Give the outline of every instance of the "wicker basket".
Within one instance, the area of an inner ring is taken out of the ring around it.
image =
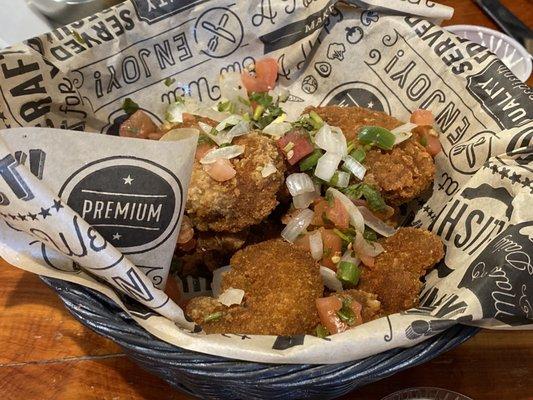
[[[409,367],[423,363],[459,345],[477,333],[477,328],[458,325],[413,347],[395,349],[357,361],[330,365],[290,365],[257,363],[235,360],[188,351],[159,340],[144,330],[131,319],[108,298],[90,289],[72,283],[43,277],[44,281],[56,291],[70,312],[84,325],[119,344],[128,356],[146,370],[160,377],[176,388],[188,394],[206,399],[284,399],[330,399],[335,398],[364,385],[377,381]]]

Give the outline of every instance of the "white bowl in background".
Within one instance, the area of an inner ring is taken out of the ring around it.
[[[487,48],[499,57],[502,61],[518,78],[524,82],[528,79],[532,71],[532,65],[531,56],[525,48],[514,39],[507,35],[498,31],[479,26],[471,25],[453,25],[444,27],[444,28],[460,37],[468,39],[473,42],[477,43]]]

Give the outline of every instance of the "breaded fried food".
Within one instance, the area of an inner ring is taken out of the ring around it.
[[[365,267],[358,288],[364,291],[377,294],[385,314],[391,314],[414,307],[418,305],[418,297],[422,284],[420,277],[444,257],[444,249],[440,238],[431,232],[421,229],[407,227],[398,229],[396,234],[390,237],[379,239],[379,243],[384,247],[385,251],[376,257],[374,266],[370,268]]]
[[[364,164],[367,169],[364,181],[379,188],[387,203],[393,207],[407,202],[421,195],[432,184],[435,173],[435,167],[433,159],[424,147],[417,141],[419,136],[415,135],[410,139],[405,141],[389,151],[373,148],[367,152]],[[360,128],[364,126],[379,126],[389,129],[393,129],[403,124],[399,120],[382,112],[356,107],[325,106],[327,107],[308,107],[305,112],[315,111],[319,115],[330,125],[340,127],[348,140],[357,139]]]
[[[322,106],[324,107],[309,107],[304,110],[304,114],[312,111],[316,112],[325,122],[331,126],[335,126],[341,129],[348,141],[356,139],[359,131],[364,126],[380,126],[390,130],[402,125],[403,123],[397,119],[383,112],[371,110],[366,108],[358,107]]]
[[[245,296],[242,304],[228,307],[221,304],[215,299],[202,297],[192,299],[186,309],[187,314],[208,333],[268,334],[273,335],[293,335],[311,332],[319,321],[315,303],[316,299],[322,296],[324,288],[318,265],[308,252],[280,239],[274,239],[247,247],[237,252],[231,259],[232,270],[226,273],[222,279],[222,290],[237,288],[245,291]]]
[[[237,174],[232,179],[222,182],[218,182],[211,178],[204,170],[202,164],[195,160],[189,189],[186,210],[196,229],[203,231],[217,231],[238,232],[249,226],[259,223],[268,216],[278,203],[276,195],[284,181],[285,164],[273,140],[256,132],[237,137],[232,144],[244,146],[244,154],[230,161]],[[263,167],[270,164],[274,165],[277,171],[265,177],[262,174]]]
[[[410,139],[394,147],[392,151],[387,151],[379,149],[373,149],[366,153],[365,165],[368,169],[363,181],[367,183],[380,188],[382,194],[389,205],[396,206],[407,202],[419,196],[428,189],[433,181],[435,173],[435,165],[432,157],[421,144],[412,139]]]

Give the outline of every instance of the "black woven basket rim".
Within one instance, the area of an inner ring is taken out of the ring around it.
[[[215,376],[218,372],[226,379],[240,379],[242,373],[246,373],[247,379],[254,378],[263,383],[274,380],[276,384],[285,385],[292,381],[291,375],[305,370],[310,380],[314,379],[315,375],[322,375],[326,369],[329,374],[342,371],[338,378],[350,376],[350,367],[355,371],[366,371],[362,374],[357,372],[358,377],[378,374],[380,379],[406,368],[423,363],[459,345],[476,334],[479,328],[459,324],[412,347],[393,349],[361,360],[332,364],[274,364],[245,361],[206,354],[184,349],[161,340],[149,333],[132,319],[108,297],[96,291],[78,284],[62,280],[41,276],[41,279],[57,293],[71,314],[84,325],[119,344],[128,354],[136,353],[144,357],[157,359],[162,363],[166,360],[179,361],[184,368],[190,366],[199,375]],[[386,372],[382,366],[387,365]],[[277,370],[273,376],[272,369]]]

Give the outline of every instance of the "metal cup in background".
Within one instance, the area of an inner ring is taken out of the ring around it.
[[[124,0],[27,0],[27,3],[36,9],[51,20],[58,26],[62,26],[86,17],[119,3]]]

